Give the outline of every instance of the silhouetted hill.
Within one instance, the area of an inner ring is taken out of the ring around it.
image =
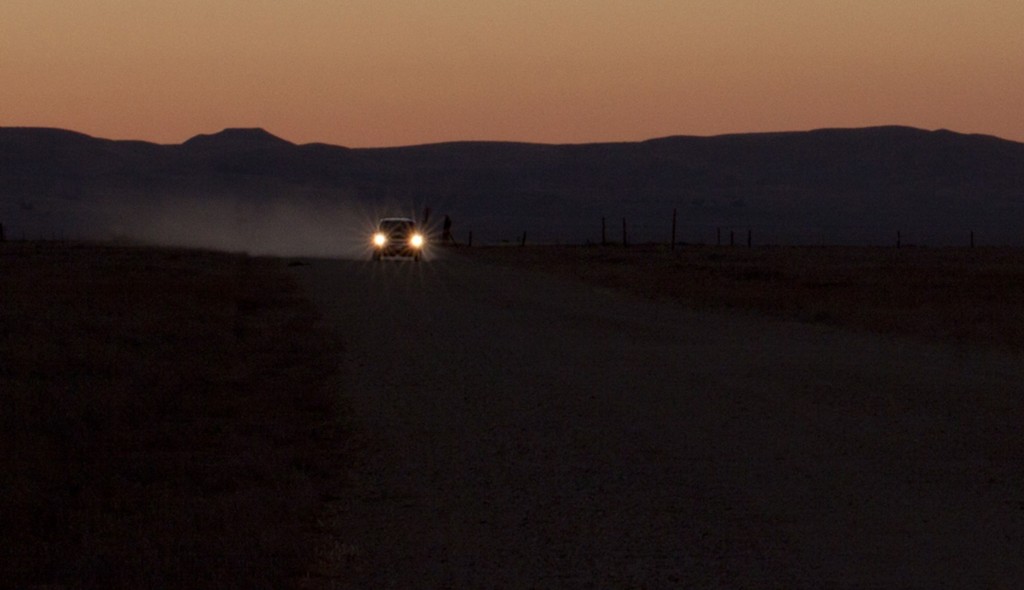
[[[262,149],[269,147],[290,147],[294,144],[271,134],[262,128],[229,128],[215,134],[200,134],[184,142],[183,146],[190,148],[201,148],[214,150],[219,149],[237,150]]]
[[[535,240],[576,242],[600,240],[601,217],[608,218],[609,239],[620,239],[621,218],[626,218],[635,240],[667,240],[673,208],[679,210],[679,240],[693,242],[714,242],[717,228],[744,233],[750,228],[759,243],[891,243],[902,230],[905,242],[932,244],[966,243],[972,229],[981,243],[1024,244],[1024,144],[993,137],[899,127],[878,127],[697,137],[668,137],[641,142],[559,145],[492,142],[461,142],[392,148],[352,149],[322,144],[295,145],[260,129],[230,129],[171,145],[107,140],[55,129],[0,128],[0,217],[17,236],[16,224],[28,232],[90,233],[102,224],[97,212],[116,201],[120,216],[158,201],[169,216],[175,199],[228,203],[241,217],[270,203],[315,204],[316,210],[358,210],[369,219],[380,214],[419,214],[428,206],[436,215],[451,214],[458,236],[473,229],[479,241],[511,239],[525,231]]]

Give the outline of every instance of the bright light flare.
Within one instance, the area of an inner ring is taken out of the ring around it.
[[[414,248],[420,248],[425,244],[425,239],[423,235],[419,233],[414,233],[410,239],[410,245]]]
[[[374,244],[379,247],[383,247],[387,242],[387,236],[383,233],[379,232],[374,234],[373,239]]]

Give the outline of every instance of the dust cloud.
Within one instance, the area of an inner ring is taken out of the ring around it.
[[[289,257],[314,257],[360,259],[369,257],[369,238],[376,217],[372,208],[349,199],[342,200],[304,196],[296,197],[271,197],[256,199],[234,197],[165,196],[144,201],[108,200],[99,205],[108,237],[142,242],[156,245],[198,248],[261,255]]]

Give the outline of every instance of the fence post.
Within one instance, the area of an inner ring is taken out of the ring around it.
[[[6,240],[5,236],[4,227],[2,223],[0,223],[0,242],[5,242]]]
[[[896,246],[898,250],[901,246],[901,231],[898,230],[897,233],[897,242]]]
[[[747,247],[750,248],[752,247],[752,230],[748,229],[747,236]]]
[[[526,245],[526,241],[527,233],[525,230],[522,235],[520,246],[524,246]]]
[[[676,239],[677,217],[677,209],[675,208],[673,209],[672,220],[671,243],[670,250],[674,250],[676,245]]]
[[[735,245],[734,236],[734,230],[730,230],[729,243],[730,247],[734,246]]]
[[[473,243],[473,232],[469,230],[468,238],[467,247],[472,247]]]
[[[622,221],[622,238],[623,248],[628,247],[627,228],[626,220],[623,216]]]
[[[718,246],[721,246],[721,229],[719,226],[716,230],[716,242]]]

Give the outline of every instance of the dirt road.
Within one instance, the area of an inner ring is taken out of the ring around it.
[[[519,270],[486,266],[453,255],[421,264],[318,260],[294,271],[346,342],[345,381],[361,449],[349,496],[338,504],[335,562],[347,577],[330,582],[341,588],[665,588],[696,587],[791,588],[1007,588],[1024,586],[1024,443],[1019,435],[1024,416],[1024,356],[853,333],[744,315],[700,313]]]

